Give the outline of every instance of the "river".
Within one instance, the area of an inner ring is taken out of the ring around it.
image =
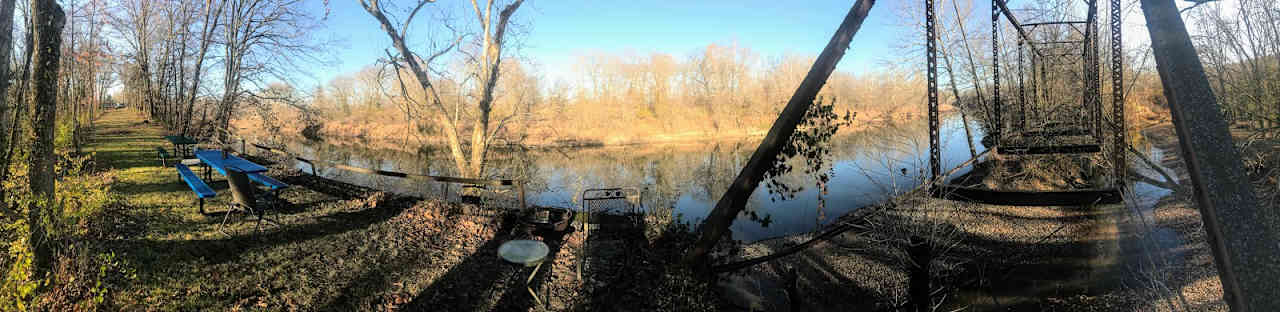
[[[628,186],[643,188],[643,207],[651,213],[672,213],[690,224],[696,224],[706,217],[760,142],[755,140],[659,144],[493,152],[487,173],[500,178],[526,178],[527,201],[536,206],[579,207],[579,196],[584,189]],[[928,139],[924,121],[904,124],[890,124],[857,131],[843,131],[830,139],[830,152],[819,169],[809,171],[802,156],[788,161],[795,169],[774,179],[793,191],[761,184],[752,195],[744,211],[732,226],[733,238],[746,242],[811,231],[854,209],[884,200],[918,185],[927,171]],[[310,158],[381,170],[436,175],[451,175],[453,166],[447,154],[426,148],[416,153],[303,140],[284,140],[283,144],[291,152]],[[321,165],[316,174],[341,181],[399,193],[428,197],[442,197],[441,185],[433,183],[363,174]],[[946,118],[941,133],[943,169],[951,168],[970,158],[959,118]],[[818,172],[829,176],[826,192],[821,191]],[[978,127],[972,128],[978,153],[984,150],[976,141],[982,135]],[[311,171],[309,164],[296,163],[297,169]],[[456,196],[456,189],[451,189],[443,196]],[[514,192],[507,191],[505,199],[514,199]]]
[[[643,207],[650,213],[672,214],[693,225],[705,218],[750,156],[760,139],[752,140],[553,149],[495,151],[487,171],[495,178],[515,178],[527,181],[527,201],[533,205],[579,208],[579,195],[584,189],[627,186],[643,188]],[[798,190],[783,196],[766,182],[759,185],[731,228],[733,238],[746,243],[813,231],[855,209],[882,201],[918,186],[927,172],[928,138],[924,122],[886,125],[838,134],[829,141],[830,153],[820,167],[806,174],[804,158],[789,161],[797,169],[774,180]],[[1099,233],[1129,233],[1094,242],[1086,253],[1047,261],[1071,270],[1070,278],[1041,281],[1055,289],[1074,289],[1090,294],[1117,288],[1129,277],[1154,270],[1147,257],[1175,249],[1184,243],[1174,230],[1155,225],[1152,214],[1157,201],[1171,194],[1168,190],[1135,181],[1126,193],[1127,205],[1113,205],[1096,208],[1111,212],[1092,230]],[[366,168],[435,175],[453,175],[453,162],[439,150],[422,149],[416,153],[303,140],[288,140],[283,143],[288,150],[301,156]],[[399,193],[432,198],[442,198],[441,184],[358,173],[321,165],[316,174],[341,181]],[[943,171],[971,158],[959,118],[946,118],[941,132]],[[961,292],[956,302],[972,305],[997,295],[1007,304],[1021,298],[1048,296],[1032,289],[1014,289],[995,294]],[[1153,147],[1139,136],[1138,148],[1154,159],[1161,159],[1165,151]],[[1159,177],[1155,171],[1130,157],[1132,169],[1147,177]],[[814,172],[825,174],[830,178],[824,193]],[[975,141],[983,137],[979,127],[974,126],[975,148],[979,154],[985,149]],[[515,192],[509,191],[498,197],[508,201],[504,205],[513,206]],[[456,185],[442,196],[449,200],[457,200]],[[1080,258],[1089,259],[1083,268],[1069,265]],[[311,166],[297,162],[296,168],[310,172]],[[968,166],[954,173],[953,177],[969,171]]]

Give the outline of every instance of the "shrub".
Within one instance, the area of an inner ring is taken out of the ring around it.
[[[106,212],[120,203],[119,196],[111,193],[110,188],[115,176],[114,172],[93,173],[90,167],[92,155],[72,156],[64,151],[58,153],[59,160],[55,169],[58,174],[54,203],[40,205],[46,208],[47,221],[40,225],[46,227],[49,241],[54,251],[54,266],[48,276],[34,276],[33,271],[33,255],[28,246],[30,235],[26,211],[36,204],[26,184],[29,173],[24,161],[15,161],[14,174],[4,184],[8,203],[19,210],[0,219],[0,226],[5,234],[0,235],[0,241],[9,252],[0,259],[0,266],[4,273],[0,289],[0,311],[54,310],[98,310],[112,290],[134,278],[134,270],[124,261],[111,252],[97,239],[110,221]]]

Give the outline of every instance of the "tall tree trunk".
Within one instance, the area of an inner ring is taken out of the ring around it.
[[[470,176],[474,178],[483,178],[484,161],[488,150],[488,143],[492,136],[490,132],[490,117],[492,109],[493,95],[497,82],[500,77],[501,55],[506,27],[511,16],[522,4],[524,0],[517,0],[501,9],[495,31],[490,33],[491,26],[487,10],[483,17],[478,18],[484,23],[484,58],[480,74],[484,77],[481,94],[481,98],[478,104],[479,111],[473,131],[471,146],[471,161]],[[480,15],[479,7],[474,0],[473,5]]]
[[[59,78],[65,79],[62,83],[62,88],[56,89],[63,92],[61,99],[65,107],[71,107],[71,112],[70,116],[72,125],[71,140],[74,152],[79,153],[80,149],[79,135],[80,133],[80,124],[79,122],[81,113],[80,104],[77,97],[77,90],[80,85],[72,78],[77,75],[76,71],[78,67],[76,63],[78,60],[76,56],[77,44],[75,29],[75,20],[73,17],[65,28],[70,31],[67,35],[69,42],[67,42],[67,50],[71,55],[66,61],[66,66],[61,68],[66,70],[65,75],[60,75]],[[74,1],[69,1],[70,14],[74,17],[75,13],[76,5]]]
[[[748,162],[699,228],[700,237],[685,258],[685,263],[700,268],[708,264],[707,255],[726,232],[735,219],[744,208],[747,200],[763,178],[764,173],[769,170],[781,149],[786,145],[820,90],[848,48],[851,41],[874,4],[875,0],[858,0],[851,8],[824,50],[819,56],[759,146],[752,155]]]
[[[967,38],[967,33],[964,27],[964,22],[962,18],[956,1],[952,0],[952,4],[956,17],[958,31],[961,37],[961,41],[967,56],[969,72],[974,85],[974,89],[979,103],[979,106],[983,113],[986,120],[990,121],[994,118],[991,114],[990,107],[985,100],[983,89],[976,69],[977,65],[972,49]]]
[[[18,125],[18,118],[8,119],[12,115],[9,110],[16,110],[17,105],[9,102],[7,98],[11,73],[10,68],[10,61],[13,42],[13,23],[16,0],[0,0],[0,149],[7,150],[12,142],[8,138],[9,130]],[[6,155],[0,165],[7,167],[8,159]],[[0,173],[0,181],[5,181],[6,175]],[[4,198],[4,190],[0,188],[0,198]]]
[[[25,105],[28,97],[26,91],[30,83],[30,75],[34,45],[34,39],[31,32],[27,32],[24,39],[24,61],[22,65],[22,71],[18,76],[20,83],[14,95],[17,97],[13,102],[18,104],[11,115],[12,125],[9,130],[8,134],[8,141],[14,143],[7,146],[0,160],[0,181],[4,181],[8,179],[10,172],[12,157],[15,153],[17,144],[23,129],[19,124],[22,116],[26,114],[27,105]],[[32,29],[32,19],[28,16],[24,21],[27,28]]]
[[[204,20],[202,27],[200,49],[196,56],[196,62],[193,69],[191,86],[186,99],[185,119],[181,132],[184,136],[191,134],[191,124],[194,117],[193,109],[199,90],[203,65],[208,48],[213,41],[212,37],[217,28],[226,1],[220,1],[215,11],[209,11],[209,7],[207,4]]]
[[[458,169],[459,176],[482,177],[488,144],[498,129],[502,129],[502,121],[495,127],[491,127],[490,120],[494,91],[500,73],[501,53],[506,27],[510,18],[521,5],[524,0],[517,0],[503,7],[496,24],[491,23],[490,15],[492,3],[482,9],[476,1],[471,2],[483,31],[482,44],[482,57],[474,68],[480,77],[480,91],[481,98],[477,105],[478,112],[472,131],[470,158],[462,152],[459,123],[455,114],[454,121],[448,118],[449,111],[440,99],[439,94],[432,84],[427,70],[432,60],[452,50],[458,42],[453,42],[444,49],[424,58],[418,56],[410,51],[405,43],[404,30],[397,30],[384,13],[377,0],[361,0],[362,7],[376,19],[392,41],[393,46],[400,56],[400,60],[395,61],[397,70],[403,68],[398,62],[403,62],[414,75],[419,85],[427,95],[427,106],[436,110],[436,119],[443,126],[451,154]],[[420,0],[410,13],[410,20],[423,6],[434,1]],[[460,111],[459,106],[452,111],[457,115]]]
[[[939,46],[941,55],[944,62],[945,70],[947,71],[949,86],[956,100],[956,107],[960,114],[963,128],[966,138],[966,142],[971,155],[971,157],[977,157],[977,155],[973,140],[972,134],[963,105],[961,105],[961,95],[956,84],[956,78],[953,71],[953,67],[945,44],[940,44]]]
[[[53,0],[31,0],[30,5],[33,17],[35,50],[33,56],[32,87],[30,88],[28,98],[35,113],[32,119],[34,134],[31,157],[30,186],[35,202],[28,210],[28,224],[31,235],[28,244],[34,254],[34,272],[39,279],[52,269],[53,256],[46,229],[48,214],[54,213],[54,193],[55,189],[54,170],[55,157],[53,148],[56,113],[61,36],[65,18],[62,8]]]

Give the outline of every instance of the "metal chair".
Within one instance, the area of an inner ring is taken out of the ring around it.
[[[583,245],[579,252],[577,272],[580,278],[588,257],[587,251],[591,244],[592,232],[606,226],[613,228],[639,228],[643,221],[643,201],[641,189],[634,187],[620,187],[618,188],[610,188],[590,189],[583,191],[581,196],[582,204],[577,219],[581,220],[581,232],[583,236]]]
[[[228,209],[224,216],[223,220],[219,226],[219,231],[225,235],[232,236],[225,229],[228,221],[232,213],[241,212],[254,215],[258,218],[255,223],[255,234],[261,231],[262,223],[264,220],[276,226],[280,225],[277,221],[267,215],[272,209],[272,199],[258,197],[266,193],[259,193],[257,188],[253,186],[246,173],[240,171],[233,168],[227,168],[225,172],[231,192],[233,196],[233,202],[228,205]]]

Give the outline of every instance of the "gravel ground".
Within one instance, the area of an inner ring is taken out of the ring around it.
[[[1085,207],[1013,207],[972,204],[932,199],[917,193],[887,207],[862,208],[836,222],[860,224],[856,229],[822,241],[798,253],[720,277],[720,294],[733,309],[744,311],[818,311],[885,310],[906,306],[909,272],[913,266],[905,253],[907,236],[927,237],[936,259],[931,263],[933,302],[946,310],[1117,311],[1225,311],[1221,288],[1203,233],[1200,216],[1185,194],[1172,193],[1148,208],[1120,205]],[[725,262],[758,257],[809,240],[813,233],[761,241],[742,246],[741,252]],[[1161,165],[1176,170],[1179,177],[1185,178],[1170,129],[1153,127],[1147,139],[1166,152]],[[1137,211],[1145,211],[1147,218],[1137,218]]]

